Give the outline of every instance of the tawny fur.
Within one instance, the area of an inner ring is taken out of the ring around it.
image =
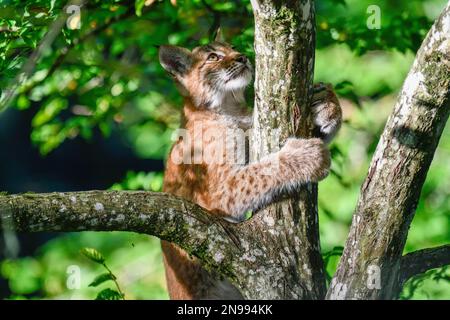
[[[251,117],[246,108],[244,98],[244,89],[251,80],[252,67],[246,58],[227,44],[220,42],[214,42],[208,45],[196,48],[191,52],[187,49],[171,46],[161,46],[160,51],[160,60],[163,67],[172,75],[185,99],[183,126],[184,131],[172,147],[166,166],[163,190],[194,202],[213,213],[230,221],[239,222],[245,219],[245,213],[249,210],[255,210],[270,204],[281,194],[294,190],[301,184],[320,181],[327,176],[330,165],[330,154],[323,141],[317,138],[309,139],[290,138],[279,151],[250,164],[245,162],[245,139],[240,139],[243,133],[251,127]],[[172,299],[241,299],[240,292],[225,280],[218,280],[201,267],[196,260],[174,245],[163,241],[162,246],[169,294]],[[320,84],[315,86],[315,93],[312,106],[317,136],[328,142],[340,128],[342,116],[339,103],[330,86]]]

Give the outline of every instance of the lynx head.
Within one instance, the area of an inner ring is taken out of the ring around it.
[[[234,50],[232,46],[224,42],[215,41],[206,45],[197,47],[191,51],[187,49],[175,46],[168,45],[160,46],[159,53],[160,62],[163,67],[175,80],[181,93],[185,96],[190,97],[197,108],[204,108],[214,110],[220,109],[234,103],[240,104],[244,101],[244,97],[243,93],[245,88],[250,82],[252,78],[252,66],[246,56]]]

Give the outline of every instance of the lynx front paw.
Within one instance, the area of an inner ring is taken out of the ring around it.
[[[340,128],[342,120],[342,112],[337,98],[330,84],[319,83],[314,86],[314,91],[312,107],[313,116],[315,127],[315,135],[321,138],[326,142],[329,142],[334,136]]]
[[[293,170],[292,177],[300,182],[317,182],[323,179],[328,175],[331,162],[330,157],[330,153],[323,141],[317,138],[309,139],[301,139],[291,138],[286,141],[286,143],[281,150],[281,161],[285,161],[286,167]]]

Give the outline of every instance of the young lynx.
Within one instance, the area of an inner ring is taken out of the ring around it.
[[[246,108],[244,98],[244,90],[252,78],[252,67],[246,56],[236,51],[228,44],[218,41],[191,50],[169,45],[160,47],[159,54],[161,65],[174,79],[185,100],[182,125],[185,133],[173,146],[167,162],[163,191],[183,197],[230,221],[237,222],[244,220],[246,211],[264,207],[274,201],[276,196],[308,182],[316,182],[326,177],[330,166],[329,152],[321,139],[289,139],[279,151],[269,155],[256,162],[248,163],[236,157],[240,150],[245,149],[245,141],[228,141],[232,133],[239,133],[251,128],[251,117]],[[172,299],[232,299],[241,298],[240,292],[228,282],[217,280],[178,247],[163,241],[162,246],[169,294]],[[337,99],[329,86],[316,85],[313,106],[314,121],[319,137],[328,142],[335,134],[341,125],[341,110]]]

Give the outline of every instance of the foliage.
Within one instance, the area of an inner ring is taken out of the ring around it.
[[[135,190],[158,191],[162,191],[162,185],[163,175],[162,173],[148,172],[149,173],[141,172],[136,173],[131,171],[126,174],[126,176],[122,182],[116,183],[110,188],[113,190]]]
[[[418,275],[412,278],[405,284],[404,289],[402,293],[400,298],[405,300],[410,299],[416,295],[423,299],[428,299],[432,298],[430,291],[435,295],[440,293],[442,294],[440,286],[432,285],[428,282],[427,284],[426,280],[431,280],[438,283],[450,283],[450,270],[449,266],[447,266],[437,269],[433,269],[428,271],[423,274]],[[426,288],[428,290],[423,290]]]
[[[416,52],[426,34],[431,26],[432,22],[427,16],[423,15],[423,8],[420,8],[415,1],[411,1],[404,11],[399,11],[393,3],[389,1],[328,1],[318,2],[319,12],[317,20],[318,30],[325,31],[318,33],[318,41],[319,47],[326,46],[336,43],[344,43],[349,46],[354,53],[361,55],[372,50],[390,50],[395,49],[403,53],[409,50]],[[381,23],[380,28],[368,28],[366,21],[362,22],[359,17],[363,11],[368,18],[374,12],[370,9],[374,6],[381,8]],[[327,14],[333,12],[332,18]],[[404,5],[407,3],[402,3],[399,5]],[[338,6],[336,2],[340,2]]]
[[[26,62],[63,11],[66,2],[61,0],[0,0],[0,111],[6,107],[2,103],[13,84],[22,79],[8,107],[32,113],[30,138],[42,156],[47,156],[65,144],[71,145],[73,139],[85,140],[89,144],[98,133],[106,140],[125,139],[137,158],[164,160],[170,147],[172,133],[179,124],[179,114],[182,101],[171,80],[159,65],[156,46],[167,43],[192,48],[199,43],[207,43],[214,26],[220,24],[229,42],[253,59],[253,17],[249,0],[214,1],[210,0],[97,0],[87,1],[81,9],[81,29],[70,30],[65,24],[52,43],[42,51],[41,57],[29,75],[19,77]],[[332,175],[320,184],[319,201],[321,239],[328,276],[334,272],[345,240],[361,184],[387,117],[422,39],[446,0],[411,1],[365,0],[317,0],[317,46],[315,75],[316,81],[330,82],[335,86],[343,104],[345,123],[337,138],[331,146],[333,157]],[[35,255],[0,262],[1,276],[7,280],[12,294],[9,298],[72,298],[119,297],[106,288],[99,295],[97,287],[88,287],[118,280],[126,290],[128,298],[166,298],[159,246],[157,239],[126,233],[88,233],[68,234],[47,242]],[[450,242],[450,168],[447,163],[450,153],[450,131],[446,128],[426,181],[406,245],[406,252]],[[401,298],[450,298],[447,268],[424,274],[408,282]],[[142,190],[161,191],[162,172],[136,172],[130,167],[123,180],[110,186],[115,190]],[[80,248],[93,246],[105,254],[116,274],[105,273],[102,263],[87,265],[78,255]],[[65,285],[67,265],[83,266],[82,289],[69,291]],[[381,29],[368,29],[367,23],[369,4],[381,8]],[[252,93],[250,88],[248,102],[252,104]]]
[[[114,281],[117,290],[106,288],[99,292],[95,300],[125,300],[125,295],[121,290],[119,285],[117,281],[117,278],[106,264],[105,259],[102,254],[95,249],[91,248],[83,248],[81,251],[82,254],[92,261],[101,265],[106,269],[106,273],[103,273],[95,277],[95,278],[89,285],[89,287],[96,287],[105,282],[110,281]]]
[[[0,274],[7,282],[12,293],[8,299],[35,299],[39,298],[56,299],[95,299],[100,291],[108,287],[107,282],[95,287],[89,286],[97,276],[105,273],[103,265],[91,262],[79,253],[81,248],[95,245],[98,250],[108,257],[108,267],[113,270],[121,289],[126,293],[126,300],[141,299],[167,299],[168,295],[165,289],[164,274],[159,243],[158,239],[138,234],[123,232],[85,232],[81,233],[69,233],[49,241],[38,250],[35,255],[18,259],[6,259],[0,262]],[[81,282],[78,288],[67,287],[68,271],[69,266],[79,266]]]

